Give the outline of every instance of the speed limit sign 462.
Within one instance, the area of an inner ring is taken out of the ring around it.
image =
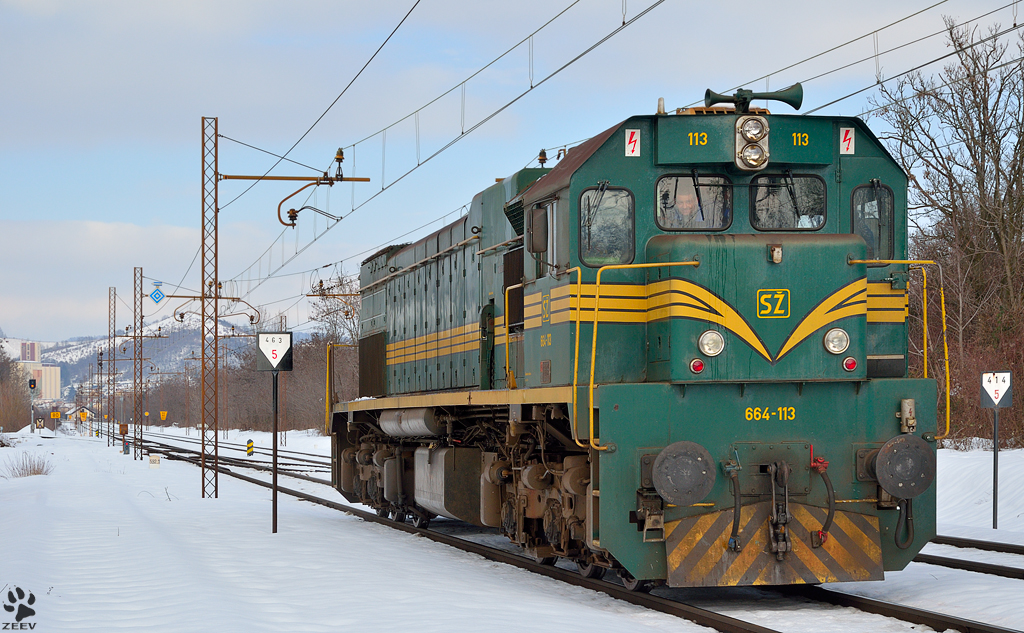
[[[264,332],[257,335],[258,344],[257,365],[257,370],[266,371],[292,371],[292,334],[288,332]]]

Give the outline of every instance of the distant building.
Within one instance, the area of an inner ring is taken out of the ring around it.
[[[40,355],[39,344],[35,342],[21,342],[21,356],[20,360],[23,362],[40,362]]]
[[[74,423],[95,421],[97,418],[97,414],[91,407],[83,406],[75,406],[70,411],[64,412],[64,418]],[[84,420],[82,418],[81,413],[86,413]]]

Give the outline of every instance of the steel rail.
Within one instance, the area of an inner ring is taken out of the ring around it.
[[[144,440],[144,444],[156,444],[161,448],[146,447],[149,452],[165,455],[169,459],[179,459],[180,457],[177,453],[191,454],[196,452],[190,449],[165,445],[148,440]],[[221,458],[221,461],[237,467],[269,472],[273,471],[272,466],[258,462],[252,462],[236,458]],[[287,476],[325,485],[331,485],[331,481],[310,476],[297,471],[279,466],[279,471]]]
[[[1024,568],[1006,566],[982,562],[951,558],[928,554],[918,554],[913,560],[914,562],[935,565],[955,569],[980,573],[1016,579],[1024,580]]]
[[[944,545],[949,545],[962,548],[970,548],[988,551],[1024,555],[1024,545],[1001,543],[958,537],[938,535],[929,542]]]
[[[279,454],[288,454],[296,456],[289,458],[299,461],[303,461],[324,466],[330,466],[330,462],[328,457],[311,453],[279,449]],[[147,435],[168,438],[178,441],[196,444],[201,440],[188,437],[183,437],[149,431]],[[228,447],[229,450],[246,451],[248,447],[244,444],[221,442],[220,447]],[[268,455],[270,454],[270,449],[259,447],[254,447],[254,453]],[[320,459],[308,459],[311,457],[315,457]]]
[[[1016,630],[907,606],[827,589],[814,585],[794,585],[779,589],[784,593],[798,595],[815,601],[828,603],[838,606],[850,607],[867,612],[894,618],[916,624],[928,625],[937,631],[956,630],[965,633],[1021,633]]]
[[[286,457],[282,459],[292,460],[287,464],[309,468],[321,467],[326,468],[331,468],[331,462],[309,460],[298,457]],[[164,447],[168,447],[174,449],[179,449],[183,451],[189,451],[189,447],[180,447],[166,442],[153,439],[151,434],[150,438],[143,437],[141,441],[147,442]],[[266,456],[265,449],[258,451],[254,450],[254,455],[261,455]],[[246,448],[242,447],[241,449],[231,449],[232,451],[245,452]],[[192,444],[197,444],[197,440],[190,440]]]
[[[143,447],[153,453],[164,454],[192,454],[191,450],[178,447],[153,445],[150,440],[144,440]],[[240,458],[224,458],[233,465],[258,470],[272,470],[271,464],[263,462],[251,461]],[[304,474],[305,473],[317,473],[326,471],[307,470],[301,470],[293,465],[287,464],[283,466],[279,464],[278,469],[283,472]],[[314,479],[319,483],[324,483],[329,485],[330,481],[322,479]]]
[[[173,453],[190,454],[191,450],[167,445],[159,445],[149,439],[142,439],[142,448],[147,449],[153,452],[162,454]],[[237,466],[251,467],[257,470],[264,470],[270,467],[270,463],[235,457],[228,457],[224,458]],[[279,463],[278,468],[281,470],[287,470],[293,472],[326,472],[323,470],[317,470],[309,468],[301,464]]]

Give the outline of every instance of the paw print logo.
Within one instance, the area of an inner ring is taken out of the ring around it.
[[[31,607],[35,602],[35,596],[30,592],[28,592],[26,601],[26,592],[17,586],[7,592],[6,599],[3,605],[4,610],[11,613],[16,611],[15,620],[20,623],[24,619],[33,616],[36,612]]]

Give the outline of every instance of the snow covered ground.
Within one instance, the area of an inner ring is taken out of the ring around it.
[[[484,630],[691,631],[702,627],[515,569],[283,495],[279,497],[279,534],[270,534],[270,491],[222,475],[219,500],[201,499],[199,470],[188,464],[163,460],[157,469],[122,454],[101,439],[78,437],[43,438],[24,432],[15,448],[0,449],[0,468],[23,451],[46,456],[54,467],[51,475],[0,480],[0,604],[28,604],[8,595],[16,586],[33,595],[35,615],[23,619],[38,631],[342,631],[477,631]],[[939,461],[940,532],[1024,544],[1024,451],[1001,452],[1001,530],[991,532],[991,453],[941,451]],[[907,571],[887,574],[885,582],[842,585],[842,589],[1015,628],[1024,628],[1024,582],[912,563]],[[850,610],[812,605],[795,611],[791,602],[749,591],[749,599],[734,600],[728,593],[695,593],[693,602],[782,631],[922,631],[919,627]],[[291,432],[286,449],[330,454],[326,437]],[[326,486],[284,478],[282,484],[341,501],[341,496]],[[226,442],[270,446],[268,434],[231,432]],[[976,559],[1023,566],[1013,555],[976,553]],[[926,551],[970,556],[965,551],[930,544]],[[0,611],[0,622],[14,622],[14,613]]]

